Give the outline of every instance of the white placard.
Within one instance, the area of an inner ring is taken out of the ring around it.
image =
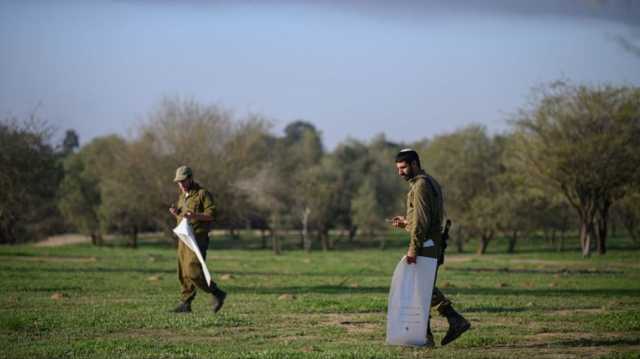
[[[417,262],[413,264],[407,264],[405,255],[400,261],[396,267],[392,278],[389,297],[387,320],[387,332],[386,343],[392,345],[422,346],[426,344],[427,325],[429,317],[431,300],[437,266],[437,260],[429,257],[416,257]]]

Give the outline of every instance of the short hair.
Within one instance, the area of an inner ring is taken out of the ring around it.
[[[411,162],[416,161],[418,167],[421,167],[419,156],[415,150],[409,148],[405,148],[400,151],[396,156],[395,162],[397,163],[402,162],[406,162],[411,165]]]

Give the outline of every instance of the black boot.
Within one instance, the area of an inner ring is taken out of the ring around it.
[[[191,307],[190,302],[182,302],[184,303],[180,303],[177,307],[170,311],[170,312],[175,313],[190,313],[191,311]]]
[[[430,348],[436,347],[435,346],[435,344],[433,335],[431,331],[430,324],[430,319],[428,322],[427,330],[425,347]]]
[[[451,305],[449,305],[444,307],[440,313],[441,315],[445,316],[449,324],[449,328],[444,338],[442,339],[441,344],[443,346],[451,342],[456,339],[462,334],[470,328],[470,323],[463,317],[453,309]]]
[[[213,305],[213,309],[214,313],[217,313],[222,307],[224,303],[225,299],[227,295],[226,292],[225,292],[220,289],[214,284],[212,287]]]

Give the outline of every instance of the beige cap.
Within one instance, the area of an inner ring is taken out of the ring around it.
[[[192,171],[190,167],[186,166],[181,166],[177,168],[176,173],[174,180],[174,182],[178,182],[192,177]]]

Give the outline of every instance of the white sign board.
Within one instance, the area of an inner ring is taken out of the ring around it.
[[[387,320],[387,332],[386,343],[392,345],[398,345],[421,346],[426,344],[426,335],[435,276],[437,268],[437,259],[418,256],[416,264],[407,264],[405,255],[400,261],[396,267],[392,278],[389,297]]]

